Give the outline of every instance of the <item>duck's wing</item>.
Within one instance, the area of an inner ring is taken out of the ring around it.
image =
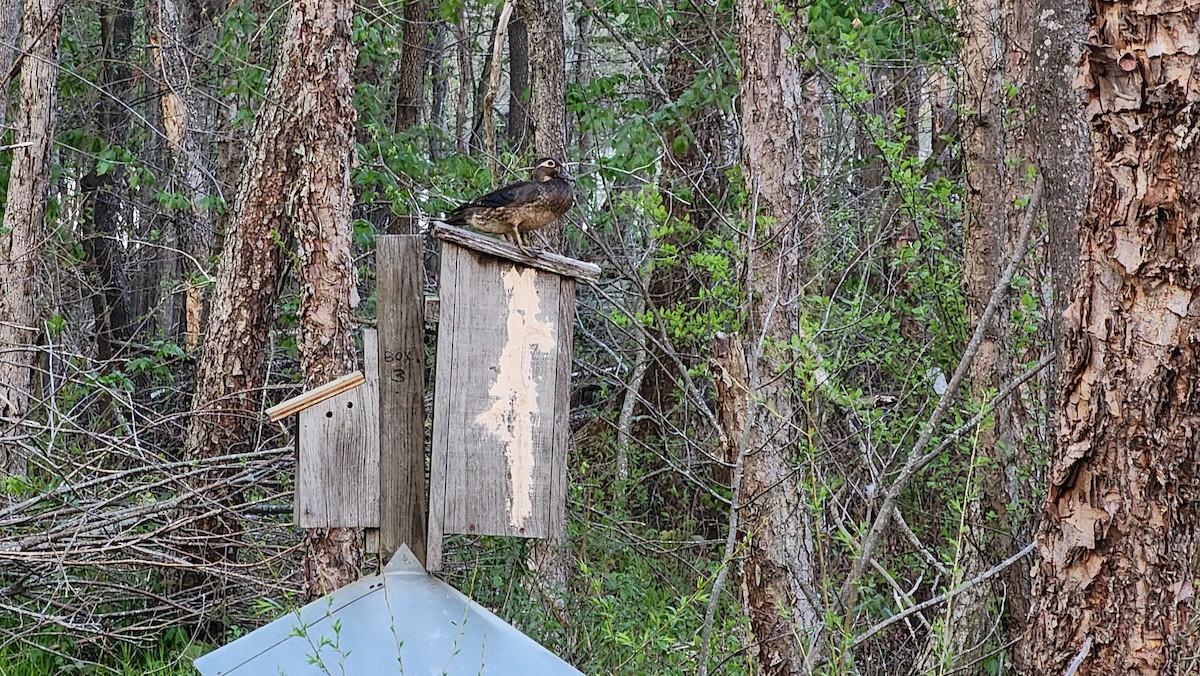
[[[525,181],[505,185],[489,193],[475,198],[460,208],[469,208],[473,207],[486,208],[496,208],[521,205],[534,201],[539,197],[541,192],[536,183]]]
[[[506,185],[486,194],[474,198],[458,207],[446,215],[445,222],[452,225],[465,225],[473,218],[490,211],[521,204],[530,199],[538,190],[528,182],[519,182]]]

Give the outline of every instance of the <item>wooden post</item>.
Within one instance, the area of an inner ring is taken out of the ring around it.
[[[381,235],[376,238],[378,358],[380,373],[379,389],[380,403],[379,430],[380,454],[380,517],[379,550],[386,561],[403,544],[407,544],[423,565],[426,561],[426,492],[424,338],[423,235]]]

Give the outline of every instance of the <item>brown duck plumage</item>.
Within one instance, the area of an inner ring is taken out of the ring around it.
[[[574,203],[574,195],[570,182],[573,178],[559,161],[544,157],[535,164],[530,180],[510,184],[472,200],[449,213],[444,220],[450,225],[469,226],[479,231],[510,236],[524,253],[529,254],[521,238],[521,234],[542,228],[568,211]]]

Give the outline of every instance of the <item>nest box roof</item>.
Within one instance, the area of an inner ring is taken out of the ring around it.
[[[576,675],[580,672],[478,604],[424,570],[406,545],[396,553],[382,575],[367,577],[314,602],[194,661],[202,676],[257,676],[282,673],[292,676],[333,673],[368,674]]]

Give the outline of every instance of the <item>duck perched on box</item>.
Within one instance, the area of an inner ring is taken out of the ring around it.
[[[521,235],[544,227],[567,212],[575,202],[571,183],[574,179],[560,162],[552,158],[542,158],[535,163],[530,180],[510,184],[472,200],[449,213],[444,220],[447,224],[459,226],[466,225],[482,232],[509,236],[526,255],[531,255],[524,245]]]

